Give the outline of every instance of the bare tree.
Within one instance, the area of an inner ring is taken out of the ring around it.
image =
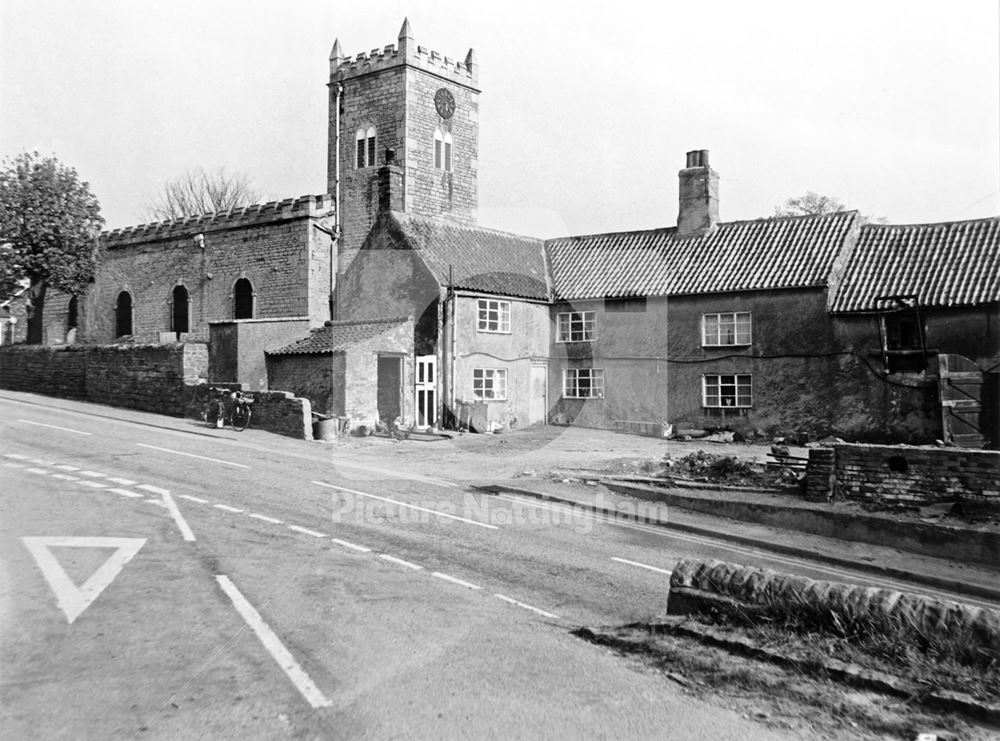
[[[180,219],[201,214],[218,212],[255,204],[261,200],[261,194],[246,174],[232,173],[221,167],[210,172],[198,167],[164,183],[162,191],[142,207],[140,218],[152,221],[163,221]]]

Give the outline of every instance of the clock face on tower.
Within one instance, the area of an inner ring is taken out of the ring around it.
[[[434,98],[436,110],[443,119],[449,119],[453,116],[455,109],[455,101],[453,96],[450,91],[444,88],[441,88],[436,91]]]

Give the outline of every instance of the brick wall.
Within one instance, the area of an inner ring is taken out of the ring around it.
[[[832,453],[833,494],[837,497],[862,501],[877,507],[920,506],[937,502],[958,501],[966,512],[1000,512],[1000,452],[954,448],[848,444],[834,445],[832,450],[811,450],[807,472],[807,496],[818,499],[826,498],[823,490],[829,480],[826,471]]]
[[[189,386],[204,380],[208,361],[207,347],[203,342],[165,345],[63,346],[54,347],[34,346],[17,346],[0,349],[0,387],[179,416],[185,413]]]

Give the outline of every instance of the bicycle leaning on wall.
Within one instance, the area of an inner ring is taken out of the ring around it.
[[[203,419],[209,427],[222,428],[227,421],[235,431],[243,431],[249,424],[252,414],[253,397],[238,391],[223,388],[209,387],[209,398],[203,412]]]

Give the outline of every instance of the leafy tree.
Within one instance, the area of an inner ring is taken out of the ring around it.
[[[88,183],[81,181],[74,169],[63,164],[53,157],[44,157],[33,151],[5,160],[0,168],[0,288],[9,292],[28,282],[28,319],[27,342],[37,344],[43,341],[43,314],[45,295],[49,287],[75,295],[81,293],[92,279],[96,265],[97,237],[103,222],[98,201],[90,191]]]
[[[222,168],[209,172],[197,167],[165,183],[161,192],[142,208],[140,217],[150,221],[164,221],[181,219],[192,216],[223,211],[255,204],[261,200],[261,195],[245,174],[231,173]]]
[[[790,198],[781,205],[775,208],[775,216],[817,215],[844,211],[848,208],[837,199],[808,191],[802,196]]]

